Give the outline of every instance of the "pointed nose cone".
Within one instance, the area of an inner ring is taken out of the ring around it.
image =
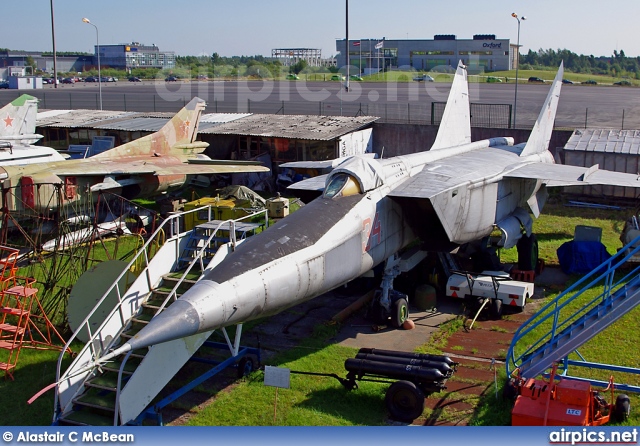
[[[186,337],[197,333],[200,325],[200,319],[197,311],[190,302],[179,299],[173,303],[164,311],[150,321],[151,322],[127,342],[133,349],[137,349],[146,347],[180,338]]]

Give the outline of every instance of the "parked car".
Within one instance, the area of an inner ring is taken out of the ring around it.
[[[0,89],[9,89],[9,82],[7,81],[0,81]]]
[[[429,75],[425,74],[421,75],[419,75],[414,77],[413,80],[416,81],[420,82],[422,81],[429,82],[433,82],[434,80],[434,78]]]
[[[583,81],[582,84],[589,85],[597,85],[597,82],[595,80],[589,79],[591,80]]]
[[[90,82],[90,83],[94,82],[98,82],[98,78],[94,76],[89,76],[85,79],[85,83]]]
[[[52,78],[43,78],[42,82],[44,83],[42,84],[52,84],[54,83]]]
[[[63,84],[73,84],[75,83],[75,79],[70,77],[66,78],[63,78],[62,81]]]
[[[363,81],[363,78],[361,76],[357,75],[353,74],[355,75],[350,75],[350,79],[352,80],[359,81]]]
[[[201,74],[197,76],[197,79],[200,80],[208,80],[208,76],[206,75]]]
[[[299,80],[299,76],[295,74],[291,73],[292,74],[288,74],[286,77],[287,80]]]
[[[133,76],[132,76],[128,78],[128,81],[131,82],[141,82],[140,78]]]
[[[633,84],[630,81],[626,80],[623,80],[616,82],[612,85],[625,86],[630,86]]]
[[[541,78],[532,76],[528,78],[528,82],[537,83],[543,83],[546,82],[542,79]]]
[[[340,75],[336,74],[337,75],[332,75],[330,79],[332,81],[341,81],[345,80],[345,76]]]
[[[486,78],[486,82],[489,83],[501,83],[502,81],[503,80],[499,78],[494,76],[489,76]]]
[[[167,76],[165,79],[166,82],[174,82],[178,81],[178,77],[171,75],[172,76]]]
[[[565,84],[574,84],[574,82],[568,79],[562,79],[562,83]]]

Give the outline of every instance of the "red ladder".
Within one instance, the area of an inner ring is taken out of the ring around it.
[[[7,350],[7,357],[6,362],[0,362],[0,370],[5,371],[5,378],[7,376],[13,380],[13,370],[16,366],[23,342],[24,336],[28,329],[33,301],[38,290],[29,285],[34,282],[32,278],[32,282],[24,285],[15,285],[3,291],[0,300],[0,350]]]

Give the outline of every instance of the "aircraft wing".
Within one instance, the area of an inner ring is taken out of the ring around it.
[[[392,197],[413,198],[421,198],[426,199],[434,197],[444,191],[457,187],[463,182],[450,177],[443,176],[438,178],[431,173],[425,170],[419,173],[390,192],[388,196]]]
[[[600,170],[598,164],[588,168],[576,166],[558,164],[538,163],[533,163],[521,166],[504,177],[507,178],[513,178],[536,179],[540,180],[549,187],[568,186],[603,185],[630,187],[640,187],[640,175],[610,171],[606,170]]]
[[[377,154],[368,152],[363,154],[347,156],[328,160],[320,161],[300,161],[290,162],[284,163],[279,165],[279,167],[290,168],[296,168],[315,169],[319,170],[328,169],[332,169],[343,163],[345,161],[355,156],[375,159]]]
[[[307,191],[323,191],[325,187],[325,183],[327,175],[321,175],[310,178],[294,183],[287,187],[287,189]]]
[[[229,161],[219,160],[199,160],[195,162],[171,164],[163,164],[140,160],[126,162],[114,160],[96,160],[91,162],[69,165],[59,164],[50,171],[59,176],[99,176],[134,175],[153,174],[157,175],[178,174],[194,175],[201,174],[256,172],[269,172],[268,168],[256,162]]]

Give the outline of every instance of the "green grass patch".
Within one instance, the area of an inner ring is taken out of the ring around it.
[[[384,384],[360,381],[358,390],[348,391],[336,379],[328,377],[302,375],[291,373],[290,389],[278,389],[276,403],[276,388],[263,386],[264,376],[263,371],[256,371],[228,391],[221,392],[211,404],[195,413],[188,421],[189,425],[285,425],[289,426],[362,425],[385,425],[384,393],[388,387]],[[280,354],[266,365],[288,368],[293,371],[301,371],[344,374],[344,361],[357,353],[357,349],[326,343],[335,333],[335,327],[319,326],[314,336],[302,342],[299,346]],[[274,421],[274,409],[277,414]]]

